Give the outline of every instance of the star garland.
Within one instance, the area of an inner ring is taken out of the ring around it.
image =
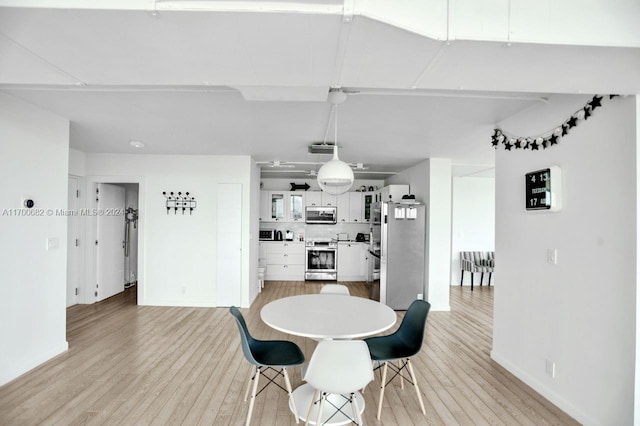
[[[572,128],[577,127],[578,123],[585,121],[590,117],[595,109],[602,106],[601,102],[604,96],[595,95],[584,107],[578,110],[573,114],[559,126],[543,135],[535,137],[520,137],[510,136],[497,126],[492,133],[492,145],[496,150],[501,143],[505,150],[511,151],[513,149],[533,150],[546,149],[558,143],[560,139],[568,134]],[[610,100],[620,95],[609,95]]]

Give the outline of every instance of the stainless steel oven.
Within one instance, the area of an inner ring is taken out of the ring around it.
[[[316,280],[337,281],[337,252],[338,246],[336,241],[322,241],[306,240],[306,259],[305,280]]]

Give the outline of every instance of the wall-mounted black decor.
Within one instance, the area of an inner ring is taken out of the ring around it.
[[[503,145],[504,149],[510,151],[513,149],[534,150],[546,149],[557,144],[562,137],[567,135],[572,128],[576,127],[580,123],[587,120],[593,113],[596,108],[601,107],[604,96],[595,95],[585,106],[574,113],[560,125],[551,130],[536,136],[531,136],[525,137],[510,135],[502,129],[498,127],[495,128],[492,135],[492,145],[496,150],[499,145]],[[620,95],[609,95],[610,100]]]
[[[184,193],[180,192],[174,193],[176,192],[162,192],[166,199],[166,204],[167,214],[173,211],[174,215],[181,211],[183,216],[188,209],[190,216],[197,205],[195,197],[191,196],[189,192]]]

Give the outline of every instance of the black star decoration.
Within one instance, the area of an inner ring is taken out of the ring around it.
[[[515,141],[514,145],[516,149],[521,149],[522,147],[521,141],[520,140],[516,140],[516,143]]]
[[[538,144],[536,142],[533,142],[530,144],[531,150],[538,150]]]
[[[593,99],[587,104],[590,105],[592,109],[594,109],[601,106],[601,103],[602,97],[601,97],[597,95],[593,97]]]
[[[504,146],[505,146],[505,150],[506,150],[510,151],[513,145],[511,143],[507,142],[506,142]]]
[[[584,120],[586,121],[591,115],[591,108],[587,106],[586,106],[583,108],[584,112]]]
[[[566,136],[568,133],[569,127],[566,123],[562,125],[562,136]]]
[[[572,116],[568,121],[567,119],[567,124],[569,128],[571,128],[575,127],[577,122],[577,118],[574,116]]]
[[[492,138],[492,146],[496,148],[497,148],[498,142],[497,138],[493,137],[495,138]]]
[[[558,137],[554,134],[549,137],[549,140],[550,146],[557,144]]]

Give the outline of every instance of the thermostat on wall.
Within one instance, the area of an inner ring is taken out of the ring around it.
[[[538,210],[557,211],[561,209],[561,190],[562,186],[561,169],[557,166],[550,166],[549,168],[527,173],[525,175],[525,210],[530,211]]]

